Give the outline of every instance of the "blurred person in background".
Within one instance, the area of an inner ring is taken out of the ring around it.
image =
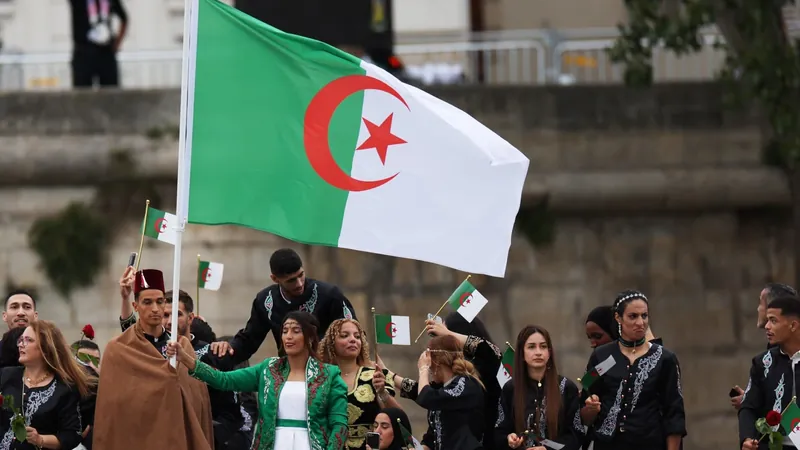
[[[117,60],[117,53],[125,36],[128,22],[127,12],[122,4],[122,0],[69,0],[72,17],[73,54],[72,63],[72,78],[74,87],[91,87],[96,83],[102,87],[111,86],[115,87],[119,85],[119,72]],[[120,23],[119,29],[116,35],[112,27],[112,16],[116,16]]]

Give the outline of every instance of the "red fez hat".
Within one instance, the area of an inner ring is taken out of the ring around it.
[[[160,290],[163,294],[164,290],[164,281],[163,274],[161,271],[153,269],[144,269],[136,273],[134,288],[134,293],[137,294],[142,291],[148,289]]]

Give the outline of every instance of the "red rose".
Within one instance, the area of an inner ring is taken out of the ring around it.
[[[765,417],[766,422],[770,426],[776,426],[780,424],[782,418],[781,413],[773,410],[768,412]]]
[[[4,403],[4,396],[0,395],[0,407],[2,407]]]
[[[90,340],[94,340],[95,334],[93,327],[89,324],[88,324],[83,327],[82,332],[85,337]]]

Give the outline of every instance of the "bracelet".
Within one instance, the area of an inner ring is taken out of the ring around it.
[[[426,371],[430,369],[430,366],[426,365],[422,365],[424,366],[420,366],[419,369],[421,371]]]

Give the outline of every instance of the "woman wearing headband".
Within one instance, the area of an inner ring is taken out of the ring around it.
[[[421,354],[417,364],[419,370],[417,403],[428,411],[428,430],[420,443],[431,450],[484,450],[481,441],[484,431],[483,405],[484,401],[484,388],[472,364],[465,359],[457,338],[448,335],[434,338],[429,342],[427,350]]]
[[[584,389],[585,405],[575,419],[576,425],[587,431],[594,442],[594,450],[680,450],[682,438],[686,435],[684,404],[681,387],[680,367],[676,356],[661,345],[646,340],[649,319],[648,300],[641,292],[628,290],[620,293],[614,303],[613,307],[619,338],[614,342],[599,346],[593,351],[587,366],[587,373],[593,373],[583,381],[589,387]]]

